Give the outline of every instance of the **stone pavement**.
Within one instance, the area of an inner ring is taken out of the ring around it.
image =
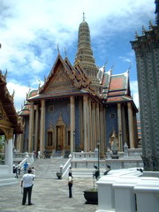
[[[86,201],[83,195],[83,191],[88,188],[92,188],[93,184],[92,178],[74,178],[73,193],[73,198],[68,198],[68,192],[67,179],[63,179],[59,180],[56,178],[51,178],[39,177],[37,176],[34,182],[33,190],[32,195],[32,203],[35,204],[31,206],[25,205],[26,206],[21,205],[22,199],[21,189],[20,184],[20,178],[18,178],[18,184],[8,186],[4,186],[0,187],[0,212],[94,212],[98,209],[98,205],[86,204]]]

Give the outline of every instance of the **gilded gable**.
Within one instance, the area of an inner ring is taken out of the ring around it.
[[[58,69],[53,76],[52,80],[50,80],[50,82],[47,88],[43,94],[58,93],[66,93],[72,91],[70,92],[77,90],[77,89],[74,85],[72,81],[68,75],[65,71],[63,66],[61,64]]]

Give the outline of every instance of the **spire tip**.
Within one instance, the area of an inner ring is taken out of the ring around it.
[[[83,21],[85,21],[85,13],[83,11]]]

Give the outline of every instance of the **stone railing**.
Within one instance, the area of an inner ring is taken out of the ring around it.
[[[61,167],[62,169],[62,177],[63,177],[67,174],[69,169],[71,166],[71,159],[72,159],[70,156],[69,158],[65,164],[65,165]]]
[[[85,160],[94,159],[98,157],[98,153],[94,152],[73,152],[73,159],[78,159]]]

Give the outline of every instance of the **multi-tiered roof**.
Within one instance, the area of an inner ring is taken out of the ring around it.
[[[48,76],[44,81],[44,84],[35,91],[34,92],[30,91],[28,95],[28,101],[38,101],[44,99],[49,99],[60,98],[64,97],[85,95],[89,95],[104,104],[111,104],[119,102],[125,102],[129,101],[133,102],[130,92],[129,77],[129,72],[127,71],[124,73],[116,75],[112,75],[112,69],[105,72],[105,67],[99,68],[96,66],[91,45],[90,36],[90,32],[88,24],[83,15],[83,20],[79,27],[78,38],[78,47],[75,60],[74,65],[71,64],[68,58],[63,59],[59,53],[57,58]],[[22,110],[20,115],[24,115],[29,113],[29,108],[27,103]],[[136,108],[134,104],[132,105]]]

